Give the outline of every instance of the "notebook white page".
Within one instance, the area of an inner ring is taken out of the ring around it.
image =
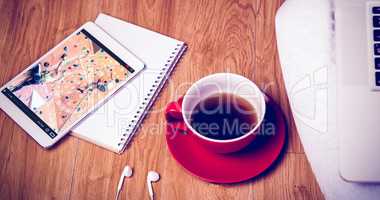
[[[145,63],[145,69],[129,82],[102,106],[92,114],[85,119],[73,129],[73,135],[91,142],[118,153],[121,153],[132,137],[147,110],[154,101],[159,91],[169,75],[174,66],[182,54],[186,47],[184,43],[166,36],[126,22],[104,14],[99,14],[95,22],[99,26],[125,47],[131,51]]]

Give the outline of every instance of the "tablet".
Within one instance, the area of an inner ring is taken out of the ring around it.
[[[34,139],[42,146],[46,148],[50,147],[70,131],[70,129],[92,111],[98,107],[107,99],[144,68],[143,62],[122,46],[94,23],[88,22],[82,26],[52,49],[6,84],[0,90],[0,108],[4,111]]]

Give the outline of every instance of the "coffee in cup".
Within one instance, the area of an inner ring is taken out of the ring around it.
[[[204,136],[212,139],[221,140],[225,140],[238,138],[248,133],[255,128],[258,121],[257,115],[254,107],[244,98],[234,94],[228,93],[216,93],[202,100],[196,105],[191,113],[190,122],[191,126],[199,133]]]

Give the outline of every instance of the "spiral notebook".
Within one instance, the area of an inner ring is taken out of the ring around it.
[[[145,68],[140,74],[130,81],[101,107],[85,119],[72,130],[72,135],[96,144],[117,153],[122,153],[134,134],[137,130],[144,117],[154,101],[171,72],[186,48],[185,43],[163,35],[121,20],[101,13],[94,22],[125,47],[131,51],[145,63]]]

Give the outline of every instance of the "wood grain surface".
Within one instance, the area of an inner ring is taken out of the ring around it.
[[[45,150],[40,147],[16,124],[1,111],[0,116],[0,199],[113,199],[120,173],[125,164],[133,166],[134,170],[133,178],[126,180],[120,199],[148,199],[146,180],[147,171],[154,170],[160,172],[162,179],[153,185],[157,199],[302,199],[324,199],[304,153],[293,122],[282,77],[276,45],[274,21],[275,13],[283,0],[114,0],[104,1],[56,0],[0,0],[0,85],[5,83],[86,21],[94,20],[99,13],[103,12],[139,25],[162,33],[186,42],[189,48],[160,95],[143,124],[142,128],[124,154],[118,155],[71,136],[66,137],[53,149]],[[162,110],[168,102],[174,100],[186,91],[190,84],[202,77],[216,72],[231,72],[243,75],[254,81],[281,106],[287,118],[290,130],[286,152],[271,170],[263,175],[244,183],[223,185],[206,183],[188,174],[171,156],[166,146],[164,135],[165,122]]]

